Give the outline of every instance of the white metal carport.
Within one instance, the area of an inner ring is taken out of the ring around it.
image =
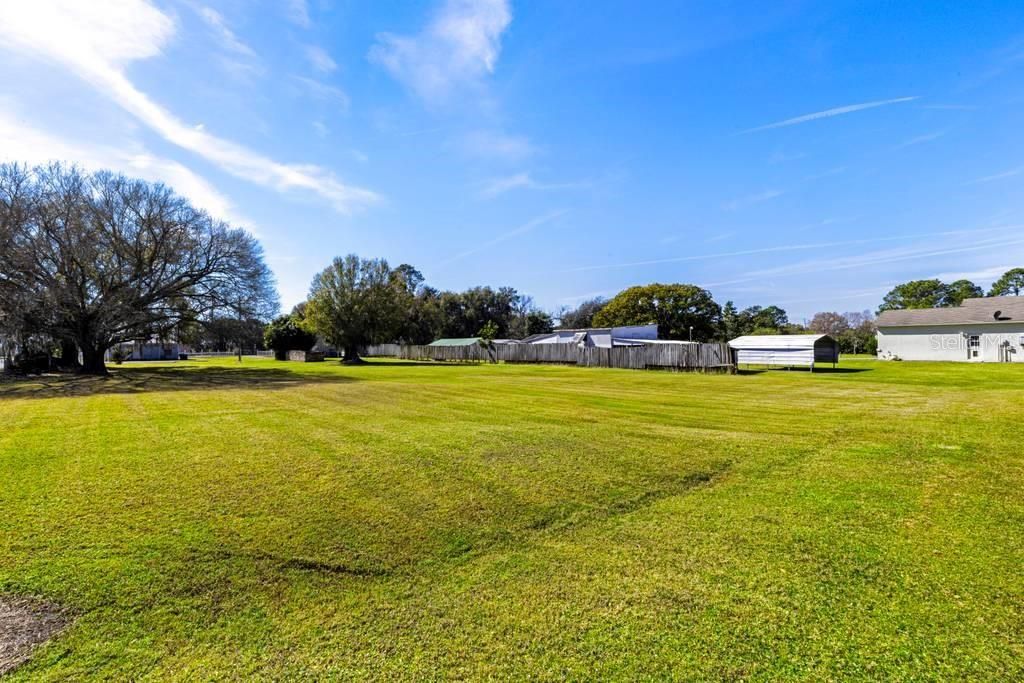
[[[733,351],[737,365],[761,365],[795,367],[808,367],[813,371],[816,363],[831,363],[835,365],[839,360],[838,343],[828,334],[812,335],[752,335],[739,337],[729,342],[729,346]]]

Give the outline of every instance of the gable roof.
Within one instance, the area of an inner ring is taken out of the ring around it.
[[[824,338],[834,343],[833,339],[828,334],[799,334],[795,335],[749,335],[739,337],[728,342],[730,347],[736,349],[813,349],[816,342]]]
[[[442,338],[430,343],[428,346],[469,346],[477,343],[481,339],[478,337],[473,337],[469,338]]]
[[[1024,323],[1024,296],[1001,296],[965,299],[960,307],[894,310],[886,311],[879,314],[877,321],[879,327],[923,326],[932,325],[984,324]]]

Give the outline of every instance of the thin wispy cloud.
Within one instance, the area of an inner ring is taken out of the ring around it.
[[[615,290],[600,290],[576,295],[558,298],[558,301],[565,304],[581,302],[599,297],[604,297],[615,293]]]
[[[809,182],[845,173],[847,170],[847,166],[839,166],[830,168],[820,172],[809,175],[804,178],[804,181]]]
[[[937,110],[966,111],[976,110],[977,106],[973,105],[955,104],[925,104],[927,105],[921,105],[922,109]]]
[[[181,163],[154,155],[139,143],[130,143],[121,147],[91,144],[65,139],[34,127],[12,112],[0,110],[0,160],[33,164],[45,164],[53,161],[70,160],[87,170],[110,170],[151,181],[164,183],[215,217],[241,224],[249,224],[236,211],[231,201],[214,187],[211,183]]]
[[[946,129],[914,137],[894,146],[893,149],[896,150],[933,141],[946,135],[950,129]]]
[[[564,272],[576,272],[628,268],[710,260],[762,254],[792,252],[872,244],[926,237],[974,235],[1011,229],[1015,226],[1001,226],[990,228],[909,234],[851,240],[791,244],[726,252],[722,252],[655,259],[570,268]]]
[[[472,156],[495,159],[511,162],[521,161],[535,154],[537,149],[527,137],[519,135],[513,135],[494,130],[479,130],[469,132],[460,138],[458,144],[463,151]]]
[[[728,201],[722,204],[722,209],[728,211],[735,211],[745,207],[774,199],[783,195],[784,191],[773,189],[765,191]]]
[[[285,17],[292,23],[302,28],[310,28],[312,24],[308,6],[306,0],[285,0]]]
[[[145,0],[122,0],[115,4],[78,2],[74,0],[12,4],[0,24],[0,46],[28,56],[61,64],[169,142],[201,157],[234,176],[278,191],[305,190],[321,196],[342,212],[376,201],[378,197],[374,192],[343,183],[326,170],[310,165],[285,164],[265,157],[242,146],[185,123],[154,101],[128,79],[124,69],[132,62],[158,56],[175,31],[172,19]]]
[[[238,38],[236,34],[230,29],[222,15],[212,8],[205,6],[200,6],[196,10],[199,15],[212,30],[219,40],[219,45],[224,49],[246,57],[255,58],[256,54],[254,50]]]
[[[891,285],[883,286],[860,290],[830,293],[829,297],[829,301],[846,300],[869,299],[878,299],[891,289]],[[817,297],[813,298],[809,298],[787,299],[774,302],[778,305],[782,305],[786,306],[796,304],[818,302],[820,298]],[[735,291],[732,288],[728,291]]]
[[[769,157],[768,162],[772,164],[780,164],[805,158],[809,155],[805,153],[800,152],[790,153],[783,151],[776,151]]]
[[[734,232],[726,232],[708,238],[704,240],[704,244],[710,244],[728,240],[737,234]]]
[[[827,218],[822,220],[796,228],[795,232],[804,232],[815,229],[822,228],[839,223],[849,222],[852,219]]]
[[[368,55],[370,61],[381,66],[400,82],[425,101],[436,102],[443,100],[460,86],[477,82],[481,78],[494,72],[501,48],[501,37],[513,18],[507,0],[449,0],[419,34],[410,37],[381,32]]]
[[[327,51],[320,46],[310,45],[305,48],[304,52],[306,57],[313,69],[322,74],[329,74],[337,70],[337,64]]]
[[[810,260],[746,273],[743,277],[716,282],[703,283],[705,287],[719,286],[754,281],[762,278],[778,277],[863,268],[879,265],[908,261],[919,261],[932,258],[985,251],[1024,244],[1024,238],[1014,239],[1007,239],[1006,235],[983,239],[973,239],[967,243],[936,248],[933,238],[924,244],[905,248],[870,252],[863,254],[832,258]],[[1017,232],[1021,226],[1005,226],[1004,230],[1011,230],[1011,234]],[[967,232],[983,233],[991,230],[976,230]]]
[[[439,268],[449,265],[454,262],[489,249],[501,243],[533,231],[537,228],[554,220],[567,213],[567,210],[556,210],[533,219],[513,229],[501,234],[470,249],[455,254],[437,264]]]
[[[489,180],[482,185],[480,192],[481,197],[491,199],[510,191],[521,189],[544,191],[578,189],[588,187],[590,183],[584,182],[540,182],[535,180],[529,172],[522,172],[513,175]]]
[[[982,177],[965,183],[965,185],[971,185],[982,184],[1017,176],[1024,173],[1024,166],[1021,166],[994,174]]]
[[[799,116],[773,123],[744,130],[739,133],[744,134],[801,124],[808,122],[852,113],[869,109],[917,100],[919,96],[910,96],[843,106]]]
[[[977,270],[967,271],[957,271],[937,273],[934,277],[945,282],[951,282],[963,279],[978,282],[991,282],[999,278],[1009,270],[1015,267],[1015,265],[1006,264]]]
[[[324,100],[334,100],[344,108],[348,109],[350,102],[348,95],[338,87],[324,83],[315,79],[301,76],[293,76],[294,80],[298,84],[311,96],[317,99]]]

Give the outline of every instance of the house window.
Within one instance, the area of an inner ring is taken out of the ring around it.
[[[979,357],[980,345],[980,335],[970,335],[968,338],[968,342],[969,358],[975,358]]]

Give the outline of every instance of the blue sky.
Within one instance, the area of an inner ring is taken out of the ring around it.
[[[654,3],[451,1],[392,3],[342,1],[0,0],[0,157],[35,162],[58,158],[166,182],[212,213],[249,228],[261,238],[287,308],[302,299],[314,274],[336,255],[352,252],[416,265],[434,287],[460,289],[479,284],[512,285],[549,309],[648,282],[689,282],[708,287],[719,302],[783,305],[797,321],[819,310],[874,309],[893,283],[924,277],[970,278],[986,286],[1005,269],[1024,265],[1024,4],[1017,2]]]

